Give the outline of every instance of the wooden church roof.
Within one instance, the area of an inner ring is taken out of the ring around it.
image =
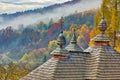
[[[110,46],[109,43],[107,43],[109,45],[96,45],[88,47],[85,51],[84,49],[85,52],[90,52],[90,56],[88,60],[90,67],[89,66],[90,72],[88,69],[88,73],[91,73],[91,75],[88,75],[89,80],[90,79],[94,79],[107,80],[111,80],[111,79],[113,80],[120,79],[120,53],[118,53],[113,49],[114,48]],[[109,37],[107,37],[105,33],[106,27],[107,26],[102,24],[105,24],[104,18],[102,18],[102,20],[99,25],[98,28],[100,29],[101,33],[99,34],[93,39],[94,41],[95,42],[99,44],[102,44],[107,41],[107,42],[111,41],[110,40]],[[102,35],[101,34],[105,36],[100,36],[98,35]],[[101,42],[96,42],[99,41]]]
[[[79,80],[83,79],[81,80],[85,79],[86,67],[86,58],[88,57],[89,53],[80,51],[78,51],[80,50],[76,51],[73,49],[69,51],[62,48],[64,47],[61,46],[65,45],[62,43],[65,43],[65,39],[63,35],[62,34],[62,33],[59,35],[57,41],[58,39],[57,45],[58,43],[58,48],[52,52],[50,53],[54,56],[52,58],[42,65],[36,69],[34,70],[26,76],[21,79],[22,80]],[[77,39],[73,39],[75,40],[71,40],[73,41],[72,45],[77,45],[75,41]],[[77,50],[78,48],[80,49],[78,45],[77,48],[78,46]]]
[[[73,37],[71,41],[72,42],[71,46],[67,46],[64,50],[63,45],[65,45],[65,39],[62,33],[58,36],[58,40],[57,44],[59,45],[58,48],[51,53],[53,56],[52,58],[36,69],[34,70],[26,76],[21,79],[22,80],[95,80],[93,79],[102,80],[119,79],[120,79],[120,54],[115,51],[110,45],[96,45],[89,47],[83,52],[81,50],[79,47],[80,46],[77,46],[77,50],[75,46],[72,45],[77,45],[75,35],[73,35]],[[105,35],[105,40],[101,39],[104,37],[100,37],[97,41],[93,39],[96,43],[100,44],[104,43],[105,44],[109,44],[108,36],[107,38],[105,34],[106,27],[105,22],[103,17],[102,20],[98,26],[100,30],[102,35]],[[107,41],[107,43],[105,43],[106,41]]]
[[[87,58],[87,54],[85,53],[70,53],[72,54],[66,57],[68,58],[62,59],[58,59],[54,58],[54,57],[49,60],[45,63],[36,69],[34,70],[29,74],[20,80],[79,80],[83,79],[81,80],[85,79],[85,75],[84,74],[86,73],[86,69],[85,64],[86,64],[85,59]]]

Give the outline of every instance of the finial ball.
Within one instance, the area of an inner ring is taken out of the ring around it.
[[[104,19],[104,16],[102,16],[102,19],[99,24],[98,27],[101,32],[105,32],[107,28],[107,25]]]

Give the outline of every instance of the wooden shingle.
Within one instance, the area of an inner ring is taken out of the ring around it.
[[[95,37],[93,39],[96,45],[88,47],[83,53],[82,50],[77,44],[76,39],[76,38],[75,34],[74,34],[70,44],[65,48],[68,50],[66,50],[61,47],[65,44],[62,43],[65,43],[65,39],[63,35],[58,38],[59,39],[58,42],[59,47],[50,54],[53,54],[53,57],[45,63],[36,69],[34,70],[26,76],[21,79],[22,80],[112,80],[120,79],[120,53],[117,53],[109,44],[110,40],[109,37],[107,37],[105,33],[106,27],[106,23],[104,20],[104,18],[103,17],[99,25],[98,26],[101,32],[100,34],[99,34]]]

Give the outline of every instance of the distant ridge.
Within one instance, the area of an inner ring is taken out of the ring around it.
[[[8,14],[9,13],[1,14],[0,17],[0,29],[2,29],[10,26],[16,29],[17,29],[23,25],[23,27],[27,27],[27,26],[35,24],[40,22],[41,21],[47,24],[48,22],[49,24],[49,22],[52,18],[54,22],[55,21],[58,20],[61,16],[65,16],[63,17],[76,13],[77,11],[77,13],[86,11],[92,9],[96,9],[97,7],[100,3],[100,1],[94,0],[69,0],[68,2],[60,3],[49,6],[42,8],[33,9],[19,12]]]
[[[82,0],[72,0],[70,1],[58,4],[51,5],[43,8],[31,9],[30,10],[22,11],[14,13],[6,13],[0,14],[0,17],[7,18],[12,18],[20,16],[26,14],[24,15],[35,13],[41,13],[41,14],[46,12],[51,11],[56,8],[57,8],[67,5],[72,5],[77,3],[81,1]],[[10,16],[12,17],[9,17]]]

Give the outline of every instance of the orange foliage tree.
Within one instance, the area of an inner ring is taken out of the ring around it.
[[[90,37],[91,41],[90,39],[89,46],[95,45],[94,44],[94,40],[93,42],[92,38],[95,37],[95,30],[91,30],[90,33]]]
[[[4,66],[0,66],[0,76],[2,79],[3,80],[18,80],[24,76],[29,73],[29,70],[21,66],[16,65],[16,63],[12,63],[7,66],[2,67]]]

